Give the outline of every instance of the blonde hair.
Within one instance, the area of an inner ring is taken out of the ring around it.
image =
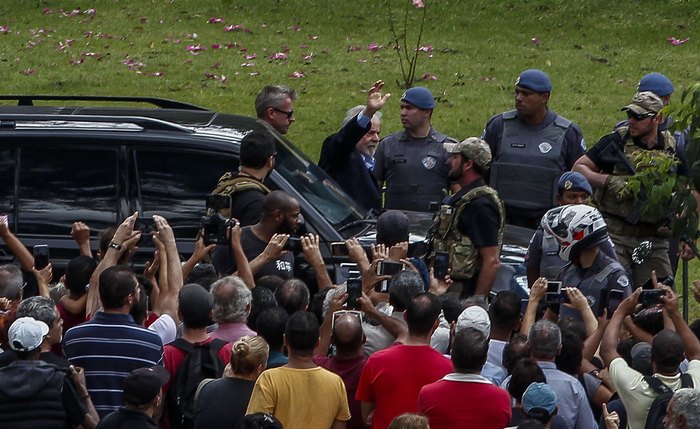
[[[246,376],[254,373],[257,368],[262,364],[266,364],[269,353],[269,346],[265,340],[259,336],[243,336],[233,344],[230,362],[234,374]]]
[[[394,418],[391,422],[387,429],[429,429],[428,419],[424,416],[419,414],[405,413]]]

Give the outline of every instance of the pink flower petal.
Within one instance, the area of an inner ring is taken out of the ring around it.
[[[152,73],[151,72],[150,76],[157,77],[162,77],[166,74],[164,73],[166,72],[160,71]]]
[[[300,31],[301,29],[301,27],[296,25],[290,28],[292,29],[292,30],[296,32]]]
[[[34,67],[19,71],[20,74],[27,75],[31,75],[35,74],[37,70]]]
[[[421,79],[424,80],[438,80],[437,76],[434,75],[430,73],[425,73],[422,77]]]
[[[359,59],[358,62],[362,63],[366,63],[367,61],[367,59],[361,58],[363,59]]]
[[[360,51],[362,48],[360,46],[356,45],[348,45],[347,50],[350,51]]]
[[[308,36],[309,40],[317,40],[318,38],[318,36],[316,35],[310,35]]]
[[[273,60],[285,60],[288,58],[286,54],[282,52],[278,52],[269,56],[268,59]]]
[[[416,49],[417,51],[428,52],[432,51],[433,50],[433,46],[431,45],[425,45],[427,46],[422,46]]]
[[[79,58],[81,59],[71,59],[69,62],[70,65],[77,65],[83,63],[85,59],[83,58]]]
[[[5,34],[9,33],[10,32],[10,28],[7,26],[4,25],[0,26],[0,33]]]
[[[51,14],[55,11],[52,9],[48,8],[44,8],[43,10],[43,14]]]
[[[422,8],[425,6],[423,0],[412,0],[412,3],[414,7],[418,8]]]
[[[302,72],[296,71],[288,75],[288,77],[295,78],[304,78],[306,77],[304,73]]]
[[[307,63],[311,63],[313,59],[314,55],[315,54],[311,53],[307,55],[305,55],[303,56],[303,60]]]
[[[248,60],[256,59],[256,55],[254,52],[253,54],[247,55],[245,55],[245,59]]]
[[[199,44],[196,45],[189,45],[185,47],[185,49],[194,55],[196,55],[203,51],[207,49],[203,47]]]
[[[89,15],[94,15],[96,12],[97,11],[93,8],[89,8],[91,9],[88,9],[84,12],[82,13]]]
[[[252,72],[248,74],[251,76],[259,76],[260,74],[260,72]]]
[[[380,49],[381,46],[375,43],[372,43],[367,46],[367,50],[374,52]]]
[[[244,30],[244,27],[243,26],[239,24],[234,24],[236,25],[229,25],[224,27],[224,31],[227,32],[236,31],[240,31]]]
[[[243,62],[245,63],[241,63],[241,67],[252,67],[256,65],[256,63],[254,62]]]
[[[212,17],[207,20],[207,23],[212,24],[223,23],[225,19],[216,17]]]
[[[531,39],[531,43],[534,44],[541,44],[541,42],[539,38],[535,37],[534,37]]]
[[[674,46],[678,46],[682,44],[687,43],[689,40],[689,38],[682,39],[678,39],[672,36],[669,36],[666,40]]]
[[[221,47],[221,45],[219,44],[212,44],[211,47],[213,49],[220,49]]]

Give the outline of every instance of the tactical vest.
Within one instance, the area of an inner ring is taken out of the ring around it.
[[[479,186],[466,193],[454,206],[445,204],[441,206],[440,210],[435,216],[433,225],[429,232],[429,239],[431,243],[431,259],[437,251],[447,252],[449,256],[449,265],[451,269],[451,278],[459,280],[471,279],[477,270],[481,265],[481,256],[469,237],[461,233],[457,228],[458,220],[462,212],[469,203],[477,198],[485,196],[495,203],[498,208],[500,221],[499,220],[498,238],[499,254],[502,245],[505,222],[505,210],[503,204],[495,190],[488,186]]]
[[[231,196],[236,193],[251,190],[258,190],[264,194],[270,193],[270,189],[262,183],[254,178],[242,176],[234,176],[231,172],[227,172],[220,178],[216,187],[211,193]],[[219,213],[226,217],[231,217],[231,208],[219,210]],[[213,214],[208,211],[207,215]]]
[[[509,208],[531,210],[546,210],[556,205],[555,199],[559,177],[567,169],[562,159],[562,150],[565,134],[573,122],[558,115],[554,121],[544,129],[536,132],[527,129],[523,122],[517,119],[515,109],[502,114],[504,126],[501,141],[490,171],[490,184]]]
[[[556,280],[558,275],[562,268],[567,263],[559,257],[560,247],[555,237],[543,231],[541,243],[540,268],[540,276],[546,277],[548,280],[552,281]]]
[[[443,142],[457,142],[449,137],[432,129],[424,144],[414,145],[401,140],[406,133],[396,133],[386,137],[382,144],[389,147],[385,149],[385,184],[386,182],[384,209],[390,209],[420,211],[428,211],[430,203],[442,201],[446,194],[446,189],[449,184],[448,178],[449,168],[446,163],[447,154],[443,146]]]
[[[600,211],[605,214],[610,214],[622,219],[626,218],[635,207],[636,203],[636,199],[634,195],[630,195],[625,198],[620,198],[614,191],[605,186],[594,190],[593,199]],[[638,150],[645,150],[635,145],[628,133],[628,127],[624,126],[617,128],[615,132],[619,135],[623,142],[623,152],[631,161],[635,165],[633,153]],[[662,131],[661,134],[664,140],[664,150],[675,154],[675,140],[672,134],[668,131]],[[664,220],[660,217],[651,217],[648,215],[642,214],[637,223],[657,225]],[[621,171],[616,164],[612,173],[614,176],[629,175],[629,173]],[[617,144],[613,142],[609,144]]]
[[[624,271],[624,267],[618,262],[606,257],[606,263],[601,271],[594,275],[582,280],[580,274],[580,270],[576,267],[572,265],[564,272],[562,280],[562,287],[577,287],[587,299],[594,315],[598,313],[600,294],[601,290],[608,287],[608,277],[620,271]],[[570,309],[562,305],[560,308],[560,319],[569,316],[577,320],[581,320],[583,316],[576,310]],[[621,285],[620,290],[626,290]]]
[[[63,406],[61,394],[66,374],[57,369],[50,381],[33,398],[17,398],[0,394],[0,411],[1,421],[0,426],[16,429],[63,429],[66,425],[67,417]]]

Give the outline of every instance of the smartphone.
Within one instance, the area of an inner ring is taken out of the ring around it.
[[[561,303],[561,297],[562,289],[561,291],[562,281],[547,281],[547,288],[545,294],[545,302],[550,304],[555,303]]]
[[[142,213],[139,213],[139,216],[135,224],[134,229],[140,231],[141,235],[139,239],[138,246],[153,246],[153,238],[151,232],[158,230],[152,217],[153,216],[147,216]]]
[[[37,270],[40,270],[48,266],[49,262],[49,249],[48,245],[36,245],[33,247],[34,265]]]
[[[650,290],[643,290],[639,296],[638,302],[642,304],[645,307],[649,307],[661,303],[661,297],[664,296],[664,291],[659,289],[654,289]]]
[[[392,276],[405,269],[405,265],[401,262],[385,261],[380,261],[377,266],[377,275],[387,275]]]
[[[347,291],[348,297],[346,303],[346,307],[350,309],[359,309],[360,307],[359,299],[362,295],[362,283],[360,278],[351,278],[347,280]]]
[[[299,253],[302,251],[301,242],[301,238],[299,237],[292,237],[290,236],[286,242],[284,246],[284,250],[286,250],[290,251],[294,253]]]
[[[335,257],[347,257],[348,255],[348,250],[347,246],[345,242],[332,242],[330,245],[331,251],[331,255]]]
[[[448,273],[449,263],[449,254],[446,252],[435,252],[434,262],[433,264],[434,274],[435,278],[443,280]]]
[[[610,319],[624,298],[624,291],[619,289],[613,289],[608,291],[607,302],[604,307],[607,309],[607,318]],[[601,305],[602,308],[602,302]]]
[[[673,287],[674,283],[674,277],[672,276],[665,276],[667,277],[657,278],[657,284]],[[650,278],[642,285],[642,289],[645,290],[650,290],[654,289],[654,286],[652,282],[652,279]]]
[[[382,281],[376,284],[375,287],[375,291],[379,293],[388,293],[389,291],[389,281],[387,280],[382,280]]]

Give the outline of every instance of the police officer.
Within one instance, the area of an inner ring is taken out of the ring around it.
[[[606,224],[600,212],[595,208],[585,205],[567,205],[552,209],[545,214],[543,222],[546,234],[555,238],[559,244],[559,255],[562,260],[569,262],[558,275],[558,280],[562,281],[562,287],[577,287],[587,299],[594,314],[598,314],[602,290],[618,289],[623,291],[625,296],[631,293],[631,285],[624,268],[619,262],[607,256],[600,250],[600,245],[609,240]],[[560,317],[570,316],[581,319],[580,313],[565,306],[560,306]]]
[[[528,284],[532,285],[538,278],[545,277],[549,280],[555,280],[565,263],[559,256],[559,245],[555,238],[548,234],[543,234],[544,227],[541,223],[531,239],[525,259],[527,272]],[[558,206],[573,204],[586,204],[593,193],[592,188],[584,176],[576,172],[565,172],[560,178],[558,185],[558,192],[556,196],[556,201]],[[612,243],[609,239],[601,244],[601,250],[613,260],[617,260]],[[544,216],[542,221],[547,221]]]
[[[621,168],[619,163],[610,158],[609,154],[622,152],[624,157],[634,165],[634,160],[640,151],[659,151],[679,158],[673,135],[668,130],[662,131],[658,127],[664,118],[659,113],[663,106],[662,99],[649,91],[636,93],[630,104],[621,109],[627,112],[629,121],[628,126],[619,128],[614,132],[601,138],[599,142],[577,161],[574,170],[582,173],[595,189],[594,198],[606,221],[619,261],[631,272],[635,285],[639,286],[650,278],[653,269],[659,278],[673,275],[668,254],[668,233],[664,218],[641,214],[637,220],[630,216],[639,208],[634,195],[624,189],[632,172]],[[632,264],[632,252],[642,241],[651,241],[654,254],[641,264]]]
[[[564,172],[570,170],[574,163],[585,151],[585,143],[579,126],[549,109],[548,102],[552,89],[552,84],[548,75],[540,70],[530,69],[522,72],[515,83],[515,109],[492,117],[487,124],[482,137],[489,145],[494,159],[488,184],[496,189],[505,203],[508,223],[535,229],[542,215],[549,209],[556,205],[555,197],[559,176]]]
[[[450,167],[449,178],[457,182],[460,188],[455,194],[447,198],[436,215],[434,223],[429,233],[431,244],[431,260],[437,252],[448,252],[452,279],[456,281],[453,289],[461,283],[462,289],[461,293],[462,297],[473,295],[481,297],[484,301],[493,286],[500,263],[499,256],[502,243],[505,224],[505,213],[503,204],[495,190],[485,184],[484,178],[487,174],[491,161],[491,154],[487,143],[480,138],[472,137],[459,143],[445,144],[445,149],[450,155],[449,161]]]
[[[274,168],[276,151],[274,138],[268,133],[264,132],[251,132],[241,140],[240,151],[240,165],[239,172],[235,175],[230,172],[225,173],[220,179],[212,194],[227,195],[231,197],[231,205],[230,209],[221,210],[221,214],[227,217],[232,217],[239,220],[242,226],[253,225],[260,220],[264,198],[271,190],[263,183],[265,179]]]
[[[401,97],[401,121],[404,131],[389,135],[380,142],[375,153],[374,175],[382,188],[385,183],[384,200],[384,209],[429,211],[430,203],[442,201],[450,184],[448,179],[449,167],[447,163],[448,155],[443,146],[445,142],[457,143],[454,139],[440,133],[431,126],[431,119],[435,103],[432,93],[425,87],[414,87],[407,90]]]

